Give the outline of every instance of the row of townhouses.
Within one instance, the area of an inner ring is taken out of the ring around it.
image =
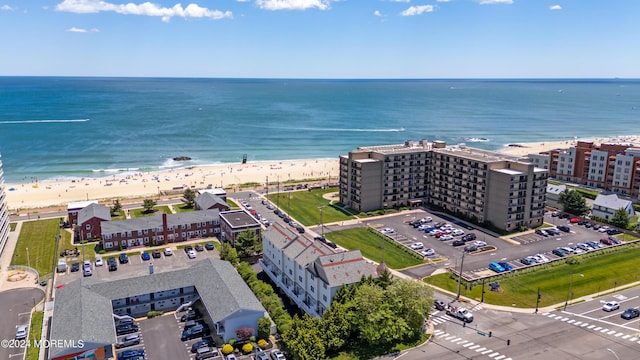
[[[263,232],[263,256],[260,263],[264,271],[280,290],[308,315],[319,318],[330,305],[337,291],[344,285],[356,283],[364,277],[372,276],[377,278],[379,270],[374,263],[363,258],[359,250],[347,251],[333,249],[320,241],[314,240],[283,227],[276,223]]]
[[[464,215],[479,222],[489,221],[495,226],[511,231],[522,226],[537,227],[543,222],[548,171],[525,159],[461,145],[447,146],[445,142],[421,140],[417,142],[409,141],[402,144],[361,147],[340,157],[340,202],[358,211],[369,211],[398,206],[432,205]]]
[[[538,167],[549,170],[549,176],[560,180],[602,189],[612,192],[631,197],[637,200],[640,195],[640,149],[630,144],[604,144],[598,145],[592,142],[578,141],[575,146],[564,149],[556,149],[536,154],[528,154],[528,159]]]

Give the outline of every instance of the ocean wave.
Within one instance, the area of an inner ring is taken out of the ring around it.
[[[92,169],[93,174],[94,173],[114,173],[127,172],[131,172],[140,171],[140,168],[136,167],[132,167],[134,168],[117,168],[97,169]]]
[[[481,137],[465,137],[464,140],[468,142],[487,142],[491,141],[490,139]]]
[[[52,119],[30,120],[14,120],[0,121],[0,124],[12,124],[35,123],[68,123],[87,122],[91,120],[87,118],[88,119]]]
[[[376,128],[372,129],[360,128],[327,128],[305,127],[265,127],[271,129],[278,129],[300,131],[307,131],[330,132],[402,132],[406,130],[404,127],[396,128]],[[265,126],[254,126],[257,127],[263,127]]]

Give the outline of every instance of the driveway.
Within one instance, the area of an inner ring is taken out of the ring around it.
[[[30,325],[30,320],[31,310],[44,299],[44,291],[37,288],[22,288],[20,289],[14,289],[0,292],[0,313],[4,314],[2,324],[0,327],[0,339],[14,339],[17,325]],[[0,349],[0,359],[6,359],[19,360],[23,359],[24,352],[25,348],[9,348],[3,345]]]

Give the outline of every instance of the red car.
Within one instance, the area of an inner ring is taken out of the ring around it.
[[[607,238],[602,238],[604,239],[600,239],[600,243],[607,245],[613,245],[615,244],[611,239]]]
[[[440,231],[436,233],[435,236],[437,238],[439,238],[447,233],[443,232],[445,231]]]
[[[579,218],[575,217],[570,219],[570,223],[577,223],[581,220]]]

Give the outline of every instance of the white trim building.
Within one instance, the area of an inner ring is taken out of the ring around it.
[[[610,220],[618,209],[624,209],[630,217],[634,217],[635,213],[632,202],[628,200],[619,199],[616,194],[604,195],[603,194],[597,196],[593,203],[592,212],[592,216],[603,219]]]

